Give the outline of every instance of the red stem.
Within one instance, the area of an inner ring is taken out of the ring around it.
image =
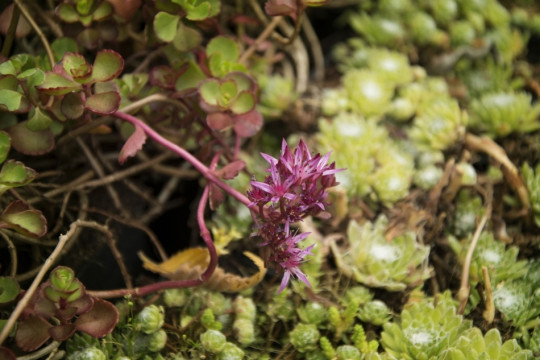
[[[225,183],[215,175],[210,169],[190,153],[181,147],[166,139],[141,120],[132,115],[117,111],[112,115],[122,120],[127,121],[143,129],[148,136],[158,143],[177,154],[188,162],[193,166],[208,180],[212,182],[229,194],[245,205],[248,206],[250,202],[248,198],[242,193]]]
[[[104,298],[110,298],[119,297],[127,295],[142,296],[162,290],[176,288],[185,288],[198,286],[209,280],[217,265],[217,253],[209,232],[205,224],[204,217],[204,212],[206,204],[208,200],[209,190],[209,186],[207,185],[204,190],[198,206],[197,215],[197,220],[201,231],[201,235],[209,250],[210,260],[208,267],[200,277],[195,279],[176,281],[164,281],[155,283],[141,287],[129,289],[122,289],[98,291],[87,291],[88,294],[95,297]]]

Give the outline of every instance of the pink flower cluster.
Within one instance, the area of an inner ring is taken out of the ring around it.
[[[326,208],[327,189],[338,184],[335,178],[335,174],[343,169],[335,169],[335,163],[327,164],[330,154],[312,156],[306,144],[301,140],[297,148],[292,153],[284,139],[279,160],[265,153],[261,154],[270,165],[269,174],[263,182],[251,180],[252,189],[247,192],[251,207],[257,207],[258,211],[255,235],[263,239],[261,246],[268,247],[268,254],[265,260],[268,264],[272,264],[284,275],[278,292],[283,290],[289,281],[292,274],[309,286],[309,282],[299,267],[306,256],[310,254],[314,244],[302,250],[298,245],[309,233],[297,233],[291,230],[291,225],[308,216],[329,217]]]

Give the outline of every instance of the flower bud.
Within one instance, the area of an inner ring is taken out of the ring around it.
[[[204,349],[212,353],[217,354],[221,352],[224,348],[226,343],[226,338],[224,334],[217,330],[208,330],[200,335],[200,340],[202,345]]]
[[[220,360],[240,360],[244,359],[244,351],[234,344],[229,342],[227,342],[224,347],[222,351],[219,353],[218,358]]]
[[[304,353],[311,350],[315,349],[319,339],[320,335],[319,331],[315,325],[311,324],[307,324],[299,323],[289,334],[291,343],[300,353]]]
[[[186,304],[189,297],[189,292],[184,289],[166,289],[163,294],[163,301],[167,307],[180,307]]]
[[[103,352],[103,351],[95,347],[90,347],[83,349],[73,353],[66,358],[69,360],[106,360],[106,356]]]
[[[147,349],[152,352],[157,352],[161,350],[165,347],[167,340],[167,333],[162,329],[161,329],[149,335],[148,336],[148,342]]]
[[[248,319],[239,318],[234,321],[233,326],[234,331],[239,343],[244,346],[251,344],[255,341],[255,334],[254,325],[252,321]]]
[[[135,318],[135,325],[137,329],[147,334],[153,333],[159,330],[162,326],[164,322],[164,310],[162,306],[150,305],[142,310]]]
[[[336,353],[337,359],[342,360],[359,360],[361,359],[361,355],[359,350],[355,347],[351,345],[341,345],[343,346],[339,346],[336,350]]]

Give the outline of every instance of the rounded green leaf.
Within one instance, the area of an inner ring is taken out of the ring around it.
[[[54,41],[51,45],[51,49],[52,49],[55,61],[60,61],[63,57],[66,52],[70,52],[74,53],[78,51],[78,46],[74,39],[69,37],[62,37],[64,38],[59,38]]]
[[[173,46],[178,50],[183,52],[192,50],[201,44],[202,38],[201,34],[196,30],[190,27],[186,26],[180,22],[175,34],[173,41]]]
[[[89,79],[92,73],[92,69],[83,56],[77,53],[66,52],[63,58],[62,64],[66,72],[71,76],[78,82],[83,83],[88,79]]]
[[[93,67],[92,79],[98,82],[102,82],[111,80],[116,77],[123,71],[124,61],[120,54],[112,50],[100,50],[96,56]]]
[[[22,186],[27,184],[33,180],[37,174],[35,171],[27,167],[21,162],[13,160],[8,160],[2,167],[0,174],[0,184],[6,186],[13,187]]]
[[[205,80],[200,86],[199,91],[200,95],[203,101],[210,105],[216,106],[218,103],[218,99],[220,96],[220,85],[218,81],[214,79]]]
[[[78,21],[79,19],[79,15],[73,6],[73,5],[67,3],[63,3],[56,8],[56,15],[63,21],[67,23],[73,23]]]
[[[113,11],[113,9],[110,3],[106,1],[102,1],[98,6],[92,13],[92,20],[95,21],[101,21],[105,19],[111,15]]]
[[[44,216],[39,210],[29,209],[28,205],[20,200],[17,200],[10,203],[6,208],[0,217],[0,228],[8,228],[25,235],[38,238],[44,235],[47,231],[47,222]]]
[[[176,80],[175,89],[178,93],[179,92],[187,90],[197,88],[200,82],[206,78],[206,76],[197,64],[192,61],[191,60],[180,69],[180,74]]]
[[[211,12],[212,8],[209,2],[204,2],[196,6],[191,6],[188,8],[186,8],[186,18],[193,21],[203,20],[211,16]]]
[[[36,87],[39,91],[45,94],[50,95],[64,95],[73,91],[81,90],[82,88],[81,84],[55,73],[51,72],[46,72],[44,81],[41,85]]]
[[[114,113],[118,108],[120,104],[121,98],[117,91],[110,91],[92,95],[86,99],[86,108],[91,111],[98,114],[105,115]]]
[[[26,125],[26,120],[25,122],[21,122],[7,129],[8,134],[11,136],[12,142],[12,147],[19,152],[28,155],[41,155],[51,151],[54,147],[54,137],[52,133],[49,129],[40,131],[31,131]]]
[[[17,75],[18,72],[13,63],[13,61],[9,60],[0,64],[0,74],[5,75]]]
[[[215,53],[221,53],[223,61],[233,62],[237,60],[239,56],[239,49],[237,43],[232,39],[228,37],[224,36],[217,36],[211,40],[206,47],[206,51],[207,57]]]
[[[85,109],[84,100],[84,95],[81,93],[71,93],[66,95],[65,95],[61,102],[60,107],[62,114],[68,119],[76,119],[83,115]]]
[[[18,283],[14,279],[10,277],[0,277],[0,304],[4,304],[10,302],[15,299],[18,295],[20,290]]]
[[[37,68],[33,68],[26,70],[21,73],[17,76],[18,79],[22,79],[26,81],[26,84],[29,88],[37,86],[42,84],[45,78],[45,74],[44,73],[41,69]]]
[[[0,163],[3,163],[7,157],[8,154],[10,149],[11,143],[11,139],[9,135],[4,131],[0,131]]]
[[[52,121],[51,117],[45,112],[38,107],[31,110],[27,125],[28,129],[32,131],[39,131],[43,130],[48,129]]]
[[[7,89],[0,89],[0,110],[14,111],[18,109],[21,103],[22,94],[16,91]]]
[[[243,114],[248,112],[252,110],[255,106],[255,101],[254,97],[251,93],[245,92],[243,92],[239,94],[239,95],[231,106],[230,110],[234,113],[240,115],[238,114]]]
[[[67,290],[71,285],[75,279],[75,275],[74,271],[70,268],[65,266],[58,266],[51,272],[49,277],[52,285],[55,289],[60,290]]]
[[[180,19],[178,15],[173,15],[166,12],[160,12],[155,15],[154,21],[154,30],[157,37],[161,40],[165,42],[171,42],[175,38],[178,28],[178,24]]]

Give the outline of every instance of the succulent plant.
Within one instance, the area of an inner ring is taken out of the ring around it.
[[[104,300],[93,297],[87,294],[84,285],[76,278],[72,269],[62,266],[58,266],[50,273],[49,280],[43,283],[31,300],[19,320],[15,339],[19,347],[27,352],[38,348],[51,338],[57,341],[63,341],[73,336],[76,331],[81,331],[93,337],[100,338],[105,336],[113,330],[119,319],[119,314],[114,305]]]
[[[490,277],[490,281],[493,287],[500,283],[523,277],[527,271],[527,262],[522,260],[518,261],[517,258],[519,250],[516,246],[511,246],[507,248],[503,242],[495,240],[493,234],[489,232],[483,232],[480,236],[474,251],[470,269],[470,282],[474,285],[481,281],[482,277],[482,266],[487,267]],[[453,236],[449,236],[449,241],[459,260],[463,262],[467,252],[470,239],[463,240],[460,244]]]
[[[485,210],[483,206],[482,199],[477,195],[472,194],[468,189],[462,189],[458,194],[456,204],[456,210],[452,222],[452,234],[459,238],[462,238],[468,236],[474,232],[478,220],[483,214]]]
[[[295,327],[289,334],[291,344],[301,353],[304,353],[310,350],[315,349],[319,341],[320,336],[320,332],[314,324],[310,324],[298,323]]]
[[[434,299],[427,299],[421,302],[415,303],[402,311],[399,322],[384,323],[381,335],[381,342],[387,353],[395,358],[408,360],[419,359],[435,359],[445,350],[454,346],[459,337],[471,328],[471,320],[464,320],[462,316],[456,314],[457,306],[449,291],[439,295],[434,306]]]
[[[347,172],[337,174],[338,180],[351,196],[363,197],[371,193],[373,200],[379,200],[388,205],[403,198],[407,193],[413,178],[414,164],[412,156],[405,152],[400,145],[390,139],[387,130],[374,119],[366,120],[360,116],[348,113],[341,113],[334,117],[331,123],[324,120],[319,121],[320,132],[317,138],[321,148],[333,151],[333,155],[337,163],[347,168]]]
[[[217,330],[210,329],[200,335],[201,344],[205,350],[215,354],[219,354],[224,348],[226,343],[226,338],[224,334]]]
[[[538,117],[540,113],[540,105],[536,104],[531,104],[531,96],[524,92],[513,92],[504,91],[485,94],[479,99],[474,99],[471,104],[470,109],[470,122],[472,126],[486,132],[490,137],[503,137],[508,135],[513,132],[530,132],[540,128]]]
[[[357,315],[359,319],[365,322],[380,326],[387,322],[391,319],[391,314],[390,310],[385,303],[379,300],[373,300],[360,307]]]
[[[431,276],[431,272],[425,263],[429,254],[429,247],[417,243],[415,232],[409,231],[389,240],[385,239],[385,232],[388,221],[384,215],[380,215],[374,223],[368,222],[360,226],[356,221],[350,221],[347,232],[348,245],[342,250],[335,244],[331,244],[337,266],[345,275],[353,277],[357,281],[371,287],[382,287],[392,291],[401,291],[410,286],[416,286]]]
[[[411,138],[420,149],[431,150],[445,150],[452,145],[456,143],[464,135],[467,122],[467,117],[465,113],[461,111],[456,100],[449,98],[442,98],[437,100],[434,100],[419,110],[409,134]]]
[[[157,306],[152,304],[152,305],[147,306],[136,315],[135,320],[135,326],[137,330],[141,331],[146,334],[151,334],[161,329],[163,325],[164,321],[164,308],[161,306]]]
[[[522,279],[505,282],[495,289],[493,293],[493,299],[496,309],[502,313],[503,319],[509,322],[514,327],[518,328],[537,318],[540,314],[540,290],[529,281]]]
[[[391,82],[387,81],[386,76],[382,73],[377,72],[364,69],[360,70],[353,69],[345,73],[342,82],[347,94],[351,108],[355,112],[367,117],[374,116],[379,116],[385,113],[389,108],[391,99],[394,95],[394,86]]]
[[[536,225],[540,227],[540,165],[537,165],[534,169],[525,162],[522,167],[522,174],[528,190],[530,199],[531,207]]]
[[[385,80],[395,83],[397,85],[407,84],[413,80],[413,70],[410,65],[407,56],[401,53],[378,48],[371,48],[366,51],[366,64],[369,69],[383,76]]]
[[[389,17],[377,15],[371,16],[365,13],[351,15],[350,22],[351,27],[360,34],[370,43],[374,45],[391,46],[395,45],[401,41],[406,35],[403,25],[398,21]]]
[[[484,336],[478,328],[474,327],[465,332],[452,347],[442,352],[438,358],[442,360],[471,360],[482,359],[489,360],[493,359],[504,360],[525,360],[532,359],[532,353],[527,350],[522,350],[515,339],[508,340],[503,343],[498,329],[490,329]]]

